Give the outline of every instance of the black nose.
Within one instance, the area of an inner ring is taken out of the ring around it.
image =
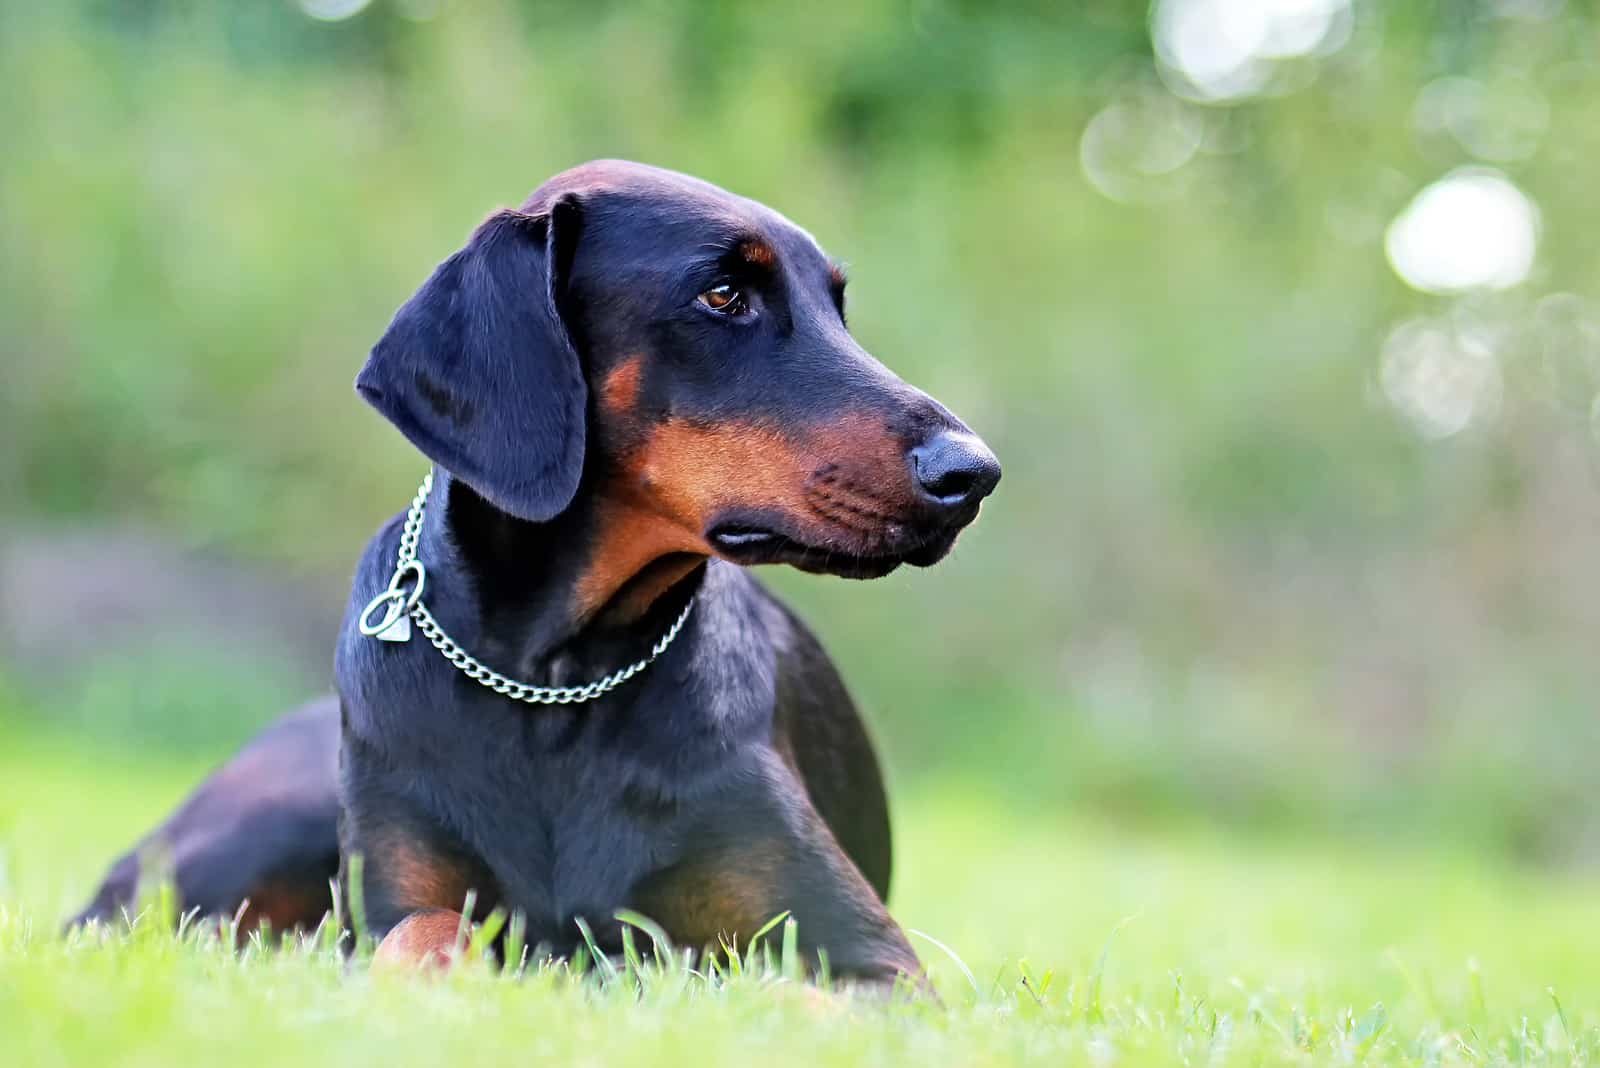
[[[993,490],[1001,477],[1001,468],[994,454],[974,435],[946,430],[910,451],[910,458],[918,483],[926,495],[943,508],[954,509],[978,503]]]

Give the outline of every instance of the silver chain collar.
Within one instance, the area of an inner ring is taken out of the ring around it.
[[[538,705],[569,704],[591,701],[628,681],[658,659],[679,635],[695,602],[692,596],[672,625],[654,645],[648,656],[595,681],[582,686],[542,687],[516,681],[491,669],[470,655],[441,628],[421,600],[427,577],[425,567],[416,556],[426,502],[432,489],[433,477],[431,471],[424,479],[409,508],[401,536],[395,571],[387,587],[369,602],[358,620],[361,633],[369,638],[402,643],[410,640],[412,619],[436,649],[459,670],[488,689],[517,701]],[[382,617],[374,624],[371,617],[380,606],[386,607]],[[415,581],[407,590],[408,579]]]

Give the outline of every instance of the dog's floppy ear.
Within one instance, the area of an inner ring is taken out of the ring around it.
[[[478,227],[465,247],[442,263],[424,285],[401,307],[355,381],[358,392],[428,457],[502,510],[532,521],[546,521],[567,508],[576,493],[583,467],[587,390],[577,354],[557,306],[558,277],[570,259],[580,221],[576,200],[562,199],[538,215],[500,210]]]

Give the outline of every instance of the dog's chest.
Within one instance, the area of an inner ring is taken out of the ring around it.
[[[526,730],[503,746],[486,765],[473,793],[463,795],[463,818],[473,824],[474,847],[495,877],[500,907],[525,914],[530,942],[544,941],[559,949],[572,948],[579,936],[576,918],[584,917],[599,938],[618,909],[635,906],[631,892],[653,874],[679,862],[690,843],[683,831],[683,808],[675,791],[666,791],[624,746],[562,736],[562,725],[552,717],[540,729]]]

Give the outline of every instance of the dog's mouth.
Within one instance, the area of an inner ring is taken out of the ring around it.
[[[881,578],[904,564],[920,567],[932,566],[948,554],[960,532],[960,526],[940,529],[924,537],[903,538],[903,544],[887,544],[869,551],[862,551],[843,545],[803,539],[762,523],[741,520],[717,523],[707,533],[707,539],[721,556],[739,565],[786,564],[807,572],[859,579]]]

